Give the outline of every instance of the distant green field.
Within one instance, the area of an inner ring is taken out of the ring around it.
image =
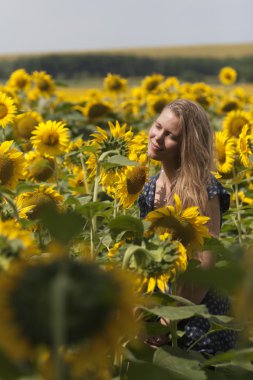
[[[151,57],[156,57],[160,58],[165,57],[208,57],[217,58],[236,57],[253,56],[253,42],[248,44],[227,44],[205,45],[179,46],[171,47],[172,46],[152,47],[148,47],[102,50],[72,51],[52,52],[28,54],[0,54],[1,59],[15,59],[18,57],[32,57],[56,54],[72,54],[76,55],[91,54],[104,54],[113,55],[117,54],[122,55],[129,55]]]

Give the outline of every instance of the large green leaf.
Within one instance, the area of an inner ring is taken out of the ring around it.
[[[109,224],[110,232],[113,238],[116,238],[119,234],[123,232],[127,232],[130,233],[129,236],[140,237],[140,239],[143,235],[144,229],[142,221],[138,218],[133,217],[129,215],[121,215],[113,219]]]
[[[76,212],[72,211],[64,213],[59,213],[52,209],[46,208],[40,217],[40,219],[42,222],[48,229],[51,235],[57,240],[65,244],[69,243],[73,238],[81,232],[85,223],[84,219],[81,215]]]
[[[198,315],[196,316],[201,316],[206,318],[210,318],[210,314],[209,314],[206,306],[204,305],[196,305],[192,306],[158,306],[151,308],[141,307],[142,309],[147,311],[153,314],[163,318],[168,318],[172,321],[175,320],[180,320],[189,318]]]
[[[175,376],[174,377],[165,369],[155,365],[156,364],[148,363],[136,363],[130,362],[128,369],[126,380],[176,380],[179,378]]]
[[[169,375],[168,379],[173,378],[185,380],[206,380],[207,376],[204,370],[201,369],[201,364],[204,360],[201,354],[195,353],[188,353],[178,348],[167,347],[166,349],[162,348],[156,350],[154,355],[153,362],[158,366],[166,369],[171,375]]]
[[[77,211],[83,215],[88,219],[91,220],[93,217],[98,216],[103,216],[103,212],[104,214],[107,210],[112,208],[112,203],[108,201],[98,201],[94,202],[89,202],[77,208]]]
[[[138,166],[141,165],[137,162],[130,160],[126,157],[121,155],[115,155],[109,158],[108,158],[107,162],[114,165],[115,166]]]

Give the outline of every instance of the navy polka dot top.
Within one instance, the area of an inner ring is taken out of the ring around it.
[[[235,347],[238,335],[238,333],[232,330],[222,330],[209,333],[211,327],[209,321],[202,317],[193,317],[179,322],[178,327],[179,329],[184,331],[184,335],[178,340],[178,346],[184,349],[188,349],[194,342],[198,342],[193,347],[193,349],[198,351],[207,357],[221,351],[223,352]],[[230,303],[228,297],[215,289],[210,289],[205,296],[201,303],[206,305],[210,314],[219,315],[229,314],[230,310]],[[159,174],[151,178],[149,182],[145,184],[143,191],[138,200],[138,204],[140,209],[140,217],[145,217],[148,213],[154,209],[154,204],[156,184]],[[208,198],[211,199],[218,195],[220,200],[220,207],[221,215],[229,209],[230,201],[230,195],[223,187],[219,181],[213,176],[210,177],[210,182],[207,187]],[[169,341],[165,342],[162,344],[169,344]],[[153,337],[155,341],[158,337]]]

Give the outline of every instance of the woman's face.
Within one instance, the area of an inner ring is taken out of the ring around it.
[[[153,159],[163,162],[170,163],[174,166],[178,164],[180,157],[181,141],[181,137],[182,133],[181,128],[179,124],[179,118],[169,109],[165,109],[160,115],[157,119],[152,125],[149,132],[148,151],[148,155]]]

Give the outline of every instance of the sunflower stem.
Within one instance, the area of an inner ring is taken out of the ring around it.
[[[54,166],[55,178],[58,191],[60,191],[59,182],[59,177],[58,166],[56,158],[54,158]]]
[[[86,194],[89,194],[89,188],[87,180],[86,169],[86,167],[84,161],[83,156],[84,155],[80,154],[80,159],[83,171],[83,178],[85,190]]]
[[[52,318],[51,320],[52,326],[53,348],[54,360],[56,372],[56,380],[62,380],[66,379],[66,372],[60,349],[65,343],[65,337],[66,321],[65,317],[66,309],[66,303],[67,277],[63,267],[58,274],[52,285],[52,293],[51,302]]]
[[[171,334],[172,340],[172,347],[177,347],[177,321],[170,321]],[[172,295],[176,295],[176,286],[174,281],[171,285],[171,293]]]
[[[6,133],[5,128],[2,127],[2,141],[3,143],[6,139]]]
[[[239,244],[242,248],[242,236],[241,219],[240,207],[239,198],[239,190],[238,185],[236,182],[234,185],[235,200],[236,204],[237,220],[237,224],[238,236]],[[237,171],[233,170],[234,178],[236,177],[236,172]]]

